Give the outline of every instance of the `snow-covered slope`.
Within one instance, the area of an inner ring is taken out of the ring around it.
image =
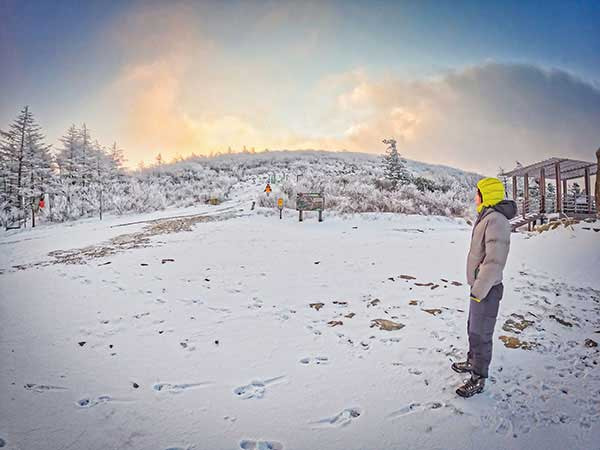
[[[315,151],[301,151],[273,151],[254,154],[244,153],[205,157],[191,157],[183,161],[161,165],[129,173],[115,172],[114,177],[101,184],[84,187],[72,183],[71,179],[56,178],[56,183],[47,189],[47,205],[36,217],[37,223],[59,222],[104,215],[141,213],[202,205],[214,201],[233,200],[243,198],[256,201],[260,206],[275,206],[276,198],[283,198],[287,207],[295,207],[297,192],[324,192],[328,211],[342,214],[358,212],[394,212],[461,217],[468,216],[474,187],[480,176],[449,167],[432,165],[411,161],[405,163],[413,178],[399,189],[392,189],[389,181],[385,179],[381,156],[358,153]],[[15,225],[18,213],[3,209],[0,213],[0,224]],[[265,184],[270,178],[273,189],[272,196],[263,195]]]
[[[600,235],[598,222],[549,231],[540,235],[515,234],[505,276],[505,292],[496,331],[490,381],[484,393],[466,401],[453,393],[461,379],[449,365],[465,355],[468,294],[463,275],[470,228],[463,219],[387,214],[328,216],[319,224],[312,212],[299,224],[295,211],[285,210],[283,220],[262,210],[249,211],[248,199],[171,212],[180,219],[151,221],[168,212],[94,222],[45,226],[28,233],[9,233],[0,237],[0,356],[0,443],[11,449],[290,449],[475,449],[596,449],[600,440],[600,353],[592,343],[600,341]],[[563,265],[553,260],[559,248],[565,256]],[[110,228],[122,222],[150,221]]]

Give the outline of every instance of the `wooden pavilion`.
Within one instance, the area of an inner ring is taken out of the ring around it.
[[[546,219],[548,214],[555,214],[559,217],[571,217],[580,219],[597,216],[599,206],[592,191],[591,177],[595,175],[598,179],[598,167],[600,163],[600,148],[597,153],[598,163],[571,159],[554,157],[526,166],[520,166],[508,172],[501,173],[499,176],[503,178],[506,186],[508,179],[512,181],[512,197],[518,204],[518,215],[510,221],[514,230],[526,224],[530,228],[538,220],[542,221]],[[567,184],[578,179],[583,179],[583,190],[579,192],[569,192]],[[554,180],[553,192],[549,192],[547,180]],[[532,193],[531,181],[535,183],[535,197]],[[519,193],[519,182],[522,177],[522,191]],[[596,180],[596,196],[598,196],[598,180]]]

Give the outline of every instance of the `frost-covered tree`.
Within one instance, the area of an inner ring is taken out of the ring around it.
[[[81,182],[81,186],[84,190],[89,183],[93,175],[95,158],[94,154],[97,149],[95,147],[95,143],[93,143],[90,131],[84,123],[79,130],[79,138],[80,150],[76,155],[76,161],[77,169]]]
[[[120,175],[124,159],[123,152],[114,144],[110,151],[106,151],[97,141],[92,139],[89,129],[84,123],[80,129],[72,125],[61,139],[62,147],[58,149],[56,157],[60,175],[60,190],[66,203],[63,209],[63,217],[57,215],[56,219],[72,218],[96,211],[104,211],[104,194],[109,184],[108,180],[117,179]]]
[[[382,142],[388,146],[383,160],[384,170],[384,175],[387,180],[391,182],[392,188],[396,189],[398,185],[408,184],[410,181],[410,176],[404,165],[404,163],[396,148],[396,141],[393,139],[384,139]]]
[[[30,206],[45,192],[52,180],[52,157],[50,153],[50,146],[44,143],[45,138],[41,131],[41,127],[37,124],[28,106],[25,106],[6,132],[2,131],[0,137],[0,168],[2,172],[2,191],[0,201],[2,205],[2,220],[5,225],[15,220],[22,220],[29,218]]]
[[[100,220],[102,220],[105,209],[106,195],[112,184],[117,182],[116,176],[118,172],[117,167],[118,162],[113,159],[114,152],[108,152],[96,141],[93,147],[93,151],[94,165],[90,180],[92,189],[96,202]]]
[[[75,125],[71,125],[64,136],[60,138],[62,145],[57,151],[56,160],[61,178],[73,181],[75,180],[77,172],[76,163],[76,156],[79,151],[79,133]]]
[[[555,186],[552,182],[547,182],[546,189],[546,207],[547,211],[551,211],[553,209],[556,202],[556,191]]]
[[[115,141],[109,151],[109,156],[113,163],[113,168],[115,172],[114,175],[115,176],[122,173],[124,169],[124,165],[126,160],[123,149],[119,148],[119,147]]]
[[[538,178],[534,178],[533,181],[529,187],[529,197],[532,199],[537,201],[540,197],[540,186],[539,184],[540,182]]]
[[[419,176],[412,179],[415,186],[420,192],[424,192],[428,191],[430,192],[434,192],[441,189],[434,181],[424,177]]]
[[[578,182],[573,182],[569,188],[569,192],[572,196],[576,196],[580,194],[581,194],[581,188]]]

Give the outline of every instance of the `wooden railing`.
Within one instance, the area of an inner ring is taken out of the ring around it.
[[[539,214],[541,211],[541,202],[539,198],[530,198],[526,199],[522,199],[517,202],[518,210],[518,216],[519,216],[525,219],[529,216]]]
[[[595,199],[593,195],[579,194],[564,194],[562,200],[563,212],[566,214],[591,214],[595,213],[596,209]]]
[[[576,194],[566,194],[561,197],[562,201],[561,207],[561,211],[566,214],[594,214],[596,210],[596,204],[594,195]],[[518,211],[518,215],[524,218],[529,215],[542,213],[549,214],[557,212],[556,205],[556,197],[547,195],[544,209],[540,197],[531,197],[528,199],[521,199],[517,200]]]

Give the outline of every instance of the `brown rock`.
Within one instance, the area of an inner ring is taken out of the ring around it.
[[[380,328],[381,330],[390,331],[399,330],[405,327],[405,325],[401,323],[394,322],[390,320],[384,319],[376,319],[372,320],[371,328],[376,326]]]
[[[515,337],[503,335],[498,338],[504,343],[505,347],[512,348],[519,348],[525,350],[529,350],[535,347],[535,344],[530,342],[522,341]]]
[[[502,327],[503,331],[512,332],[519,334],[525,329],[535,322],[527,320],[521,315],[512,313],[510,318],[506,320]]]

